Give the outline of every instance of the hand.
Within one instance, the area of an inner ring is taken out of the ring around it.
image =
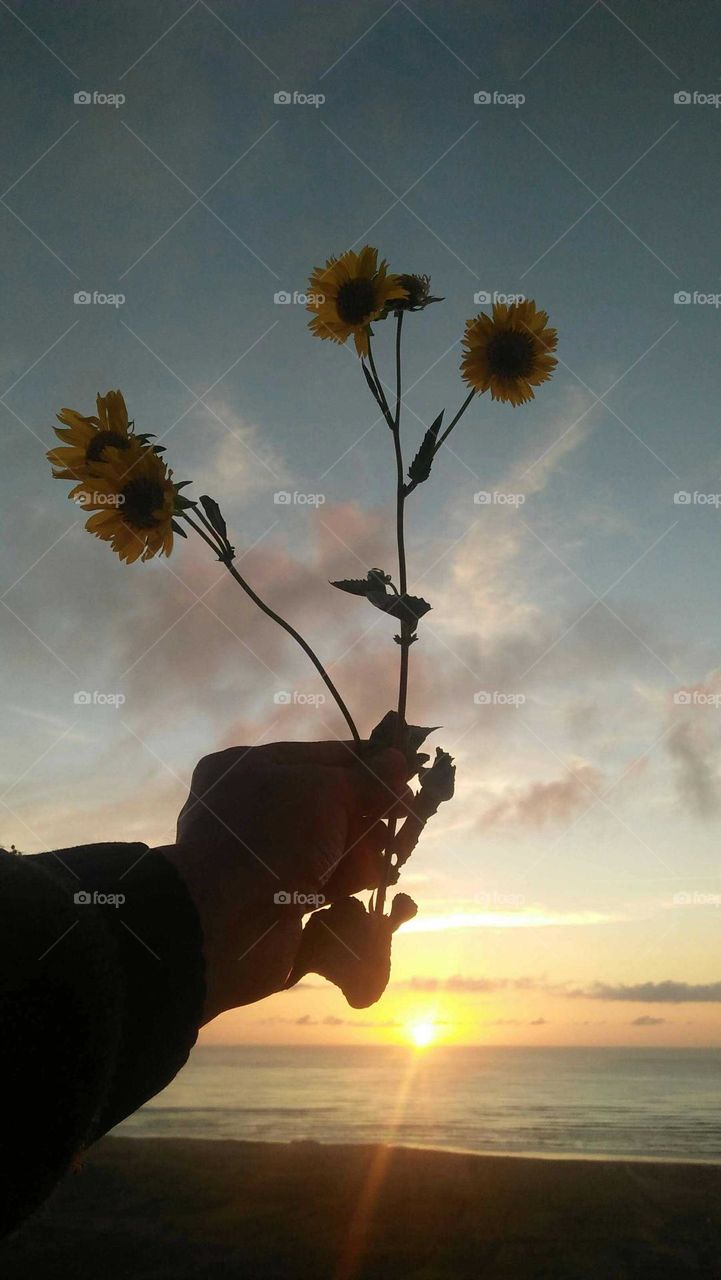
[[[378,883],[387,829],[383,819],[408,802],[407,767],[402,753],[388,749],[360,760],[352,744],[332,743],[280,743],[251,748],[233,748],[203,758],[194,771],[190,794],[179,816],[176,844],[160,851],[173,862],[185,880],[199,913],[204,939],[207,993],[204,1023],[226,1009],[254,1001],[283,988],[297,955],[305,912]]]

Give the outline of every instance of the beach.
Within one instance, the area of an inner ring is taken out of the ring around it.
[[[48,1204],[0,1250],[4,1280],[57,1280],[66,1273],[78,1280],[166,1280],[250,1275],[255,1280],[387,1280],[390,1276],[411,1280],[579,1280],[580,1276],[619,1280],[721,1277],[721,1166],[707,1164],[507,1157],[376,1146],[327,1145],[308,1141],[279,1143],[107,1137],[88,1153],[80,1171],[67,1177]]]

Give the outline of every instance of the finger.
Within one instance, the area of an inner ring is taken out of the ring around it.
[[[327,885],[333,877],[339,876],[342,868],[347,864],[352,869],[347,873],[355,878],[366,873],[359,873],[358,868],[363,867],[380,865],[387,840],[388,831],[386,823],[365,818],[357,818],[348,824],[346,841],[329,865],[323,876],[324,885]]]
[[[275,763],[291,766],[296,765],[326,765],[330,767],[351,767],[357,758],[358,746],[353,742],[346,742],[339,740],[312,742],[279,742],[266,744],[254,749],[266,759]]]

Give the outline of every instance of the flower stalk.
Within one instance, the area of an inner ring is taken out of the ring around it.
[[[402,401],[401,344],[404,312],[397,311],[395,354],[396,376],[396,391],[395,412],[391,426],[396,466],[396,531],[399,583],[399,593],[404,599],[407,594],[407,564],[405,542],[405,509],[406,489],[400,426]],[[406,720],[410,647],[413,640],[410,624],[406,618],[401,617],[400,636],[399,684],[395,746],[402,749],[404,745],[403,739]],[[375,898],[374,911],[383,914],[386,892],[392,867],[393,847],[396,830],[396,818],[392,816],[388,822],[388,838],[382,873]]]
[[[342,696],[320,660],[310,645],[297,629],[265,602],[238,571],[233,563],[235,550],[228,541],[226,536],[217,529],[197,505],[193,504],[194,513],[205,529],[196,524],[185,509],[180,516],[214,551],[229,573],[258,608],[292,637],[308,657],[329,691],[346,722],[356,746],[360,746],[361,741],[360,734],[353,718]]]

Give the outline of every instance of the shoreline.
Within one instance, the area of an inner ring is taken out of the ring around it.
[[[270,1140],[224,1137],[177,1135],[120,1132],[110,1132],[105,1140],[161,1143],[177,1141],[192,1143],[209,1142],[272,1147],[305,1146],[334,1149],[341,1147],[345,1149],[370,1147],[402,1151],[414,1151],[476,1157],[486,1160],[509,1159],[556,1162],[571,1162],[601,1164],[641,1164],[721,1168],[721,1157],[668,1156],[615,1153],[512,1151],[402,1142],[329,1142],[311,1137],[282,1140]]]
[[[322,1144],[311,1140],[282,1143],[245,1142],[234,1139],[142,1139],[111,1136],[88,1152],[81,1173],[67,1177],[44,1209],[0,1249],[3,1280],[54,1280],[70,1267],[77,1280],[154,1280],[172,1276],[174,1280],[227,1280],[248,1273],[255,1280],[385,1280],[478,1280],[578,1280],[579,1275],[597,1280],[721,1280],[721,1166],[701,1163],[482,1155],[396,1146]]]

